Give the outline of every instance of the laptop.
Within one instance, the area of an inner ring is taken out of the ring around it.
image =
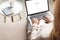
[[[28,19],[32,27],[32,23],[31,18],[34,17],[39,17],[40,16],[42,18],[41,14],[42,15],[47,13],[45,12],[49,12],[49,4],[48,0],[25,0],[26,7]]]

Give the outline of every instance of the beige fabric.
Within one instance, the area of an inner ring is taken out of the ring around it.
[[[26,19],[26,12],[25,15],[22,14],[21,16],[22,18],[21,19],[18,19],[18,17],[17,16],[14,18],[14,22],[11,22],[11,20],[10,20],[11,18],[10,17],[7,17],[7,20],[6,23],[4,23],[4,17],[2,15],[0,15],[0,40],[25,40],[26,39],[26,23],[27,23],[27,19]],[[24,17],[25,16],[25,17]]]
[[[20,22],[17,22],[13,23],[6,23],[0,24],[0,40],[25,40],[26,34],[26,23],[24,22],[25,23]]]

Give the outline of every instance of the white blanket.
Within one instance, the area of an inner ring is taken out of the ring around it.
[[[42,25],[35,25],[32,30],[31,35],[31,39],[36,39],[37,37],[41,37],[45,38],[49,37],[49,36],[52,31],[53,27],[53,23],[49,23],[47,24],[42,21],[41,24]]]

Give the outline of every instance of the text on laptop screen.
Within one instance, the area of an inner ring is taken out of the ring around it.
[[[43,12],[48,10],[48,1],[46,0],[26,0],[26,4],[28,13],[28,16],[30,14],[34,14],[39,12]]]

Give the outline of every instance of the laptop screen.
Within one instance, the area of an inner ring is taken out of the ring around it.
[[[28,15],[37,13],[47,11],[49,10],[48,5],[48,0],[26,0],[26,4]]]

